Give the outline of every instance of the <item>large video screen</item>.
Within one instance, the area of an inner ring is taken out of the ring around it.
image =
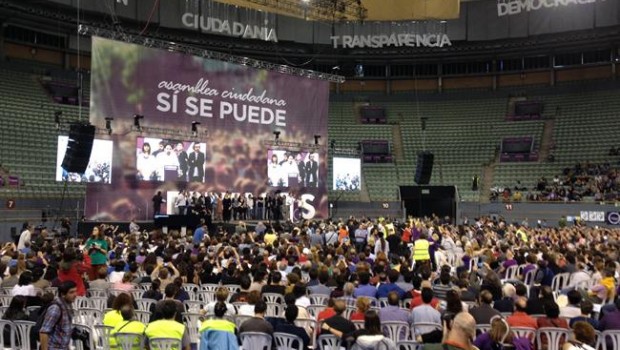
[[[318,153],[303,151],[277,150],[268,150],[268,162],[267,166],[268,182],[269,186],[274,187],[310,187],[314,188],[318,187],[319,181],[319,157]]]
[[[72,173],[65,171],[61,166],[65,155],[68,142],[68,136],[58,136],[56,181],[82,182],[93,183],[103,183],[110,184],[112,178],[111,174],[112,170],[113,141],[98,139],[94,140],[90,158],[87,168],[84,174]]]
[[[198,142],[145,137],[144,137],[137,138],[136,162],[137,179],[143,181],[205,182],[206,147],[206,143]]]
[[[361,188],[361,160],[358,158],[349,158],[333,157],[333,190],[350,191],[359,191]]]

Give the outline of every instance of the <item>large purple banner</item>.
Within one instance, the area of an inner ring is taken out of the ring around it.
[[[162,213],[172,213],[175,209],[174,201],[180,191],[188,191],[190,195],[215,193],[222,200],[226,193],[255,200],[268,194],[285,196],[284,204],[292,210],[284,210],[285,218],[302,219],[323,218],[327,216],[326,147],[313,147],[315,135],[321,135],[320,144],[327,144],[327,122],[329,94],[329,82],[299,77],[173,52],[93,37],[91,73],[90,122],[102,129],[106,126],[106,118],[114,118],[109,124],[112,131],[108,138],[114,141],[113,177],[110,185],[87,184],[86,216],[91,219],[110,220],[147,219],[153,216],[152,196],[160,190],[167,201],[162,207]],[[266,146],[265,141],[274,141],[274,131],[280,131],[280,140],[289,148]],[[144,117],[139,120],[141,131],[134,125],[136,114]],[[255,213],[254,218],[264,219],[264,211],[259,215]],[[192,122],[198,122],[196,130],[192,131]]]

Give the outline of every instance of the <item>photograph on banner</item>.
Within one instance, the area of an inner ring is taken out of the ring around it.
[[[268,155],[268,163],[267,167],[268,183],[269,187],[318,187],[319,171],[319,157],[318,153],[304,151],[284,150],[269,150]]]
[[[176,140],[146,137],[138,137],[136,144],[137,148],[136,152],[136,161],[137,179],[141,181],[158,181],[205,182],[206,143],[201,142]]]
[[[66,136],[58,136],[57,153],[56,174],[55,181],[61,181],[91,183],[98,183],[111,184],[112,178],[112,173],[113,141],[98,139],[94,139],[90,159],[84,174],[72,173],[68,172],[62,168],[62,164],[66,151],[69,138]]]
[[[296,177],[270,177],[267,170],[271,155],[267,141],[273,141],[273,129],[281,130],[280,141],[295,142],[312,139],[321,134],[326,141],[329,98],[329,81],[299,76],[222,61],[96,37],[92,40],[90,123],[103,127],[106,117],[113,115],[115,157],[113,173],[115,186],[104,190],[95,186],[87,186],[86,217],[104,218],[108,220],[131,220],[128,213],[133,204],[150,202],[155,185],[161,192],[185,190],[217,193],[221,200],[222,193],[251,193],[255,196],[288,188],[306,203],[300,212],[304,219],[327,218],[327,148],[320,145],[314,150],[295,150],[292,161],[296,163],[303,161],[305,174],[288,166]],[[190,169],[190,158],[197,142],[205,165]],[[141,121],[143,131],[139,135],[134,132],[134,118],[136,114],[145,116]],[[160,141],[165,141],[162,152],[166,152],[166,161],[157,162]],[[183,151],[187,154],[187,168],[179,157],[185,158]],[[278,163],[284,161],[284,153],[279,153]],[[191,127],[195,121],[200,123],[195,131]],[[150,147],[150,156],[145,146],[145,141]],[[277,187],[284,183],[288,187]]]
[[[361,162],[360,158],[333,157],[333,185],[332,190],[347,191],[359,191],[361,188]]]

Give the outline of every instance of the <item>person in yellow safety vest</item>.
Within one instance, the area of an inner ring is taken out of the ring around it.
[[[421,266],[423,264],[429,263],[431,258],[429,250],[430,246],[430,242],[428,241],[426,233],[421,233],[419,238],[414,242],[413,257],[414,262],[415,260],[416,268]]]
[[[200,333],[210,330],[223,331],[229,332],[235,335],[236,327],[234,323],[230,321],[223,318],[226,313],[228,309],[225,303],[218,301],[214,307],[214,313],[216,318],[212,319],[208,319],[203,322],[199,330]]]
[[[516,233],[518,238],[523,242],[526,243],[528,243],[528,238],[526,232],[521,228],[519,228]]]
[[[211,350],[215,349],[220,350],[238,350],[239,346],[236,334],[236,327],[234,323],[223,318],[228,309],[224,302],[218,301],[214,307],[215,318],[206,320],[202,324],[199,330],[200,334],[200,346],[199,350]]]
[[[133,305],[133,300],[131,295],[127,293],[121,293],[114,298],[112,305],[112,310],[105,313],[103,320],[103,325],[113,327],[113,328],[123,321],[123,318],[121,314],[121,310],[123,307],[128,305],[131,306]]]
[[[120,309],[120,313],[123,317],[123,321],[118,324],[110,333],[110,349],[121,349],[117,344],[118,343],[115,337],[116,333],[128,334],[126,333],[133,334],[143,335],[146,327],[146,325],[139,321],[135,320],[135,315],[134,310],[132,305],[125,305]],[[140,350],[144,348],[144,344],[140,344],[137,340],[132,348],[134,350]]]
[[[147,325],[144,333],[150,342],[151,341],[158,338],[172,338],[181,340],[183,350],[190,350],[190,340],[187,328],[182,324],[176,321],[175,320],[177,309],[176,304],[174,300],[163,300],[160,311],[163,319],[152,322]],[[182,350],[175,347],[173,350]]]

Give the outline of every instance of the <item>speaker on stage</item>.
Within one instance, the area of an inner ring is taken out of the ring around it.
[[[83,174],[88,166],[95,134],[95,126],[88,124],[75,123],[71,124],[66,151],[62,164],[62,168],[68,172],[78,173]]]
[[[433,153],[429,152],[419,152],[418,154],[416,170],[414,181],[419,185],[425,185],[429,184],[431,178],[433,165],[434,157]]]

